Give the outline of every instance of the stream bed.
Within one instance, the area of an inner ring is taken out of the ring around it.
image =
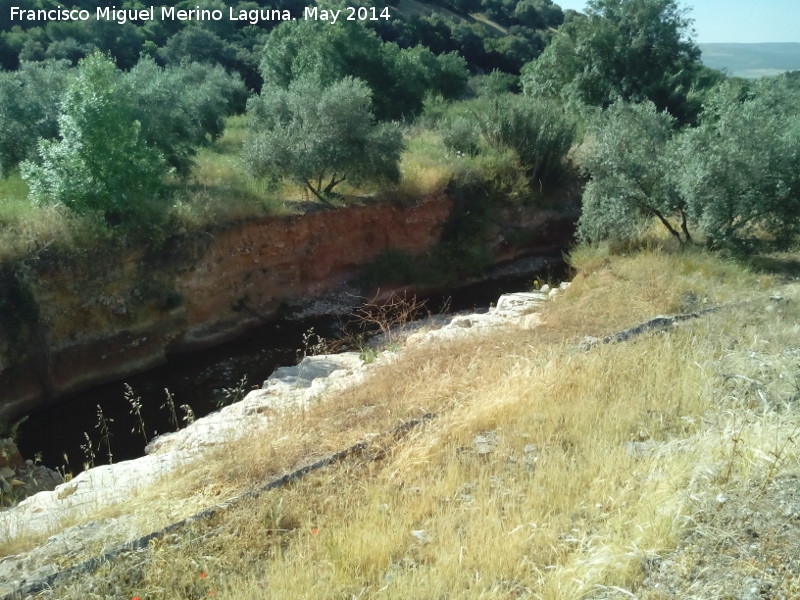
[[[169,356],[166,363],[155,368],[63,398],[28,415],[18,428],[17,444],[24,458],[37,458],[46,466],[77,474],[91,461],[96,465],[136,458],[144,454],[145,441],[159,434],[175,430],[175,416],[182,424],[187,415],[184,405],[189,406],[195,418],[205,416],[231,400],[231,388],[239,388],[245,393],[260,386],[277,367],[296,364],[305,349],[304,337],[311,328],[320,337],[335,338],[340,335],[340,318],[335,316],[319,316],[304,319],[275,321],[252,330],[229,342],[207,349]],[[498,268],[488,280],[427,298],[425,308],[430,312],[484,311],[504,293],[530,290],[535,279],[557,281],[564,275],[565,267],[561,256],[526,259]],[[126,394],[126,383],[140,406],[140,420]],[[170,410],[165,389],[172,395],[175,414]],[[98,413],[99,406],[108,429],[105,435]],[[91,442],[93,459],[88,449],[87,435]]]

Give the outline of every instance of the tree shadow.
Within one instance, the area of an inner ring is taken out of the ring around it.
[[[797,254],[783,253],[777,254],[770,254],[751,256],[748,262],[755,271],[786,277],[784,278],[796,278],[800,277],[800,258]]]

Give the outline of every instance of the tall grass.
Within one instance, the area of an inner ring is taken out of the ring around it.
[[[90,229],[67,210],[58,206],[41,206],[33,204],[27,197],[28,189],[27,183],[17,174],[0,179],[0,263],[6,263],[29,255],[50,246],[68,248],[78,244],[90,234]]]
[[[784,407],[797,395],[791,376],[798,330],[800,291],[796,285],[780,288],[780,305],[766,299],[780,282],[702,252],[672,252],[656,248],[622,256],[581,248],[572,253],[578,276],[570,289],[545,307],[544,324],[534,331],[509,331],[447,344],[408,347],[391,362],[378,362],[362,384],[322,398],[302,413],[285,415],[270,427],[202,461],[183,478],[155,484],[138,503],[150,506],[140,525],[146,530],[169,488],[191,499],[214,487],[222,498],[366,437],[374,443],[363,453],[228,510],[208,524],[198,523],[183,535],[153,544],[148,552],[104,568],[96,576],[59,587],[46,597],[81,598],[91,584],[93,592],[124,587],[123,594],[169,598],[214,594],[226,598],[583,598],[604,589],[634,590],[643,577],[643,565],[677,545],[689,526],[702,535],[703,512],[712,510],[720,494],[747,493],[800,465],[796,445],[788,444],[799,418]],[[672,312],[690,290],[695,302],[753,301],[706,315],[667,332],[582,352],[578,346],[583,330],[605,335],[654,314]],[[438,417],[401,437],[374,436],[400,422],[429,411]],[[763,385],[757,391],[746,381],[757,376]]]

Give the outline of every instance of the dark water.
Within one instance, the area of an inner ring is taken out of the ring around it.
[[[87,460],[86,453],[80,446],[86,445],[85,433],[92,439],[96,464],[108,463],[107,452],[98,423],[98,405],[102,408],[111,435],[109,440],[114,463],[143,455],[145,440],[139,428],[139,422],[125,396],[126,382],[136,397],[141,398],[141,414],[147,437],[174,430],[171,413],[166,404],[165,387],[172,393],[179,421],[186,415],[180,405],[189,405],[197,418],[206,415],[229,401],[222,389],[235,387],[246,375],[246,391],[256,388],[278,367],[296,364],[303,345],[303,336],[310,328],[323,337],[334,338],[341,334],[340,319],[336,317],[320,317],[298,321],[281,321],[268,324],[248,332],[233,341],[205,350],[169,356],[166,364],[80,393],[30,414],[19,430],[18,445],[23,456],[30,458],[39,455],[44,464],[53,468],[65,465],[65,453],[68,458],[67,471],[78,474]],[[503,293],[530,290],[535,279],[555,279],[564,273],[563,261],[555,258],[541,261],[526,273],[507,273],[495,279],[461,288],[445,295],[430,296],[424,308],[435,314],[445,307],[451,312],[470,309],[484,310]]]

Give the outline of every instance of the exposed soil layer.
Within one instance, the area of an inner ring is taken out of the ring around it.
[[[438,243],[453,211],[453,200],[445,193],[427,196],[413,205],[375,203],[299,215],[266,217],[209,231],[178,234],[153,248],[93,251],[40,258],[24,265],[6,278],[14,283],[14,298],[0,298],[6,309],[0,339],[0,421],[9,421],[67,395],[163,364],[168,354],[204,348],[229,340],[252,328],[280,318],[287,308],[307,305],[354,279],[365,265],[389,249],[422,256]],[[522,242],[509,245],[502,225],[489,232],[486,240],[498,262],[526,253],[550,254],[569,243],[576,215],[548,210],[526,210],[524,219],[512,214],[503,219]]]

